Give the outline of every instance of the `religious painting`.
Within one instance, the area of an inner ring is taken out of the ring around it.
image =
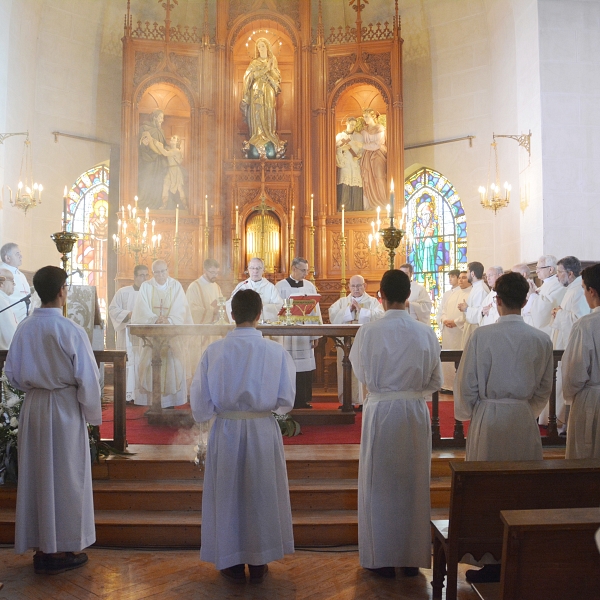
[[[143,209],[174,209],[178,204],[182,209],[188,207],[187,178],[187,158],[185,152],[185,143],[189,136],[190,107],[185,95],[174,85],[162,83],[150,87],[145,93],[140,104],[140,120],[138,140],[138,206]]]
[[[425,286],[433,301],[432,314],[436,314],[438,304],[448,285],[446,273],[454,269],[465,270],[467,265],[467,239],[466,218],[459,195],[449,181],[442,174],[424,167],[406,179],[404,188],[406,207],[406,254],[408,262],[413,265],[415,280]]]
[[[389,192],[387,188],[387,151],[386,106],[380,93],[376,88],[368,84],[359,84],[350,87],[341,94],[335,109],[337,128],[344,128],[335,135],[335,149],[337,193],[337,211],[340,212],[343,204],[346,211],[362,211],[385,207],[389,201]]]

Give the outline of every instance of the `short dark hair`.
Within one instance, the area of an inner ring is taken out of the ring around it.
[[[460,273],[461,273],[460,270],[456,269],[455,269],[448,271],[448,275],[449,277],[452,276],[459,277]]]
[[[203,265],[204,270],[207,270],[211,268],[220,268],[220,264],[219,263],[216,259],[212,258],[208,258],[204,260]]]
[[[584,284],[586,288],[590,288],[595,290],[600,296],[600,263],[598,264],[592,265],[584,269],[581,273],[582,279]]]
[[[254,321],[261,313],[263,306],[261,298],[259,294],[252,289],[238,291],[233,297],[231,303],[231,312],[236,324]]]
[[[139,272],[145,269],[145,270],[149,271],[149,269],[147,266],[142,264],[139,264],[134,267],[134,271],[133,272],[135,278],[139,273]]]
[[[33,283],[35,290],[40,298],[42,304],[47,304],[54,301],[57,297],[60,291],[67,279],[67,273],[61,268],[54,266],[47,266],[38,270],[33,277]]]
[[[14,248],[18,247],[18,244],[9,242],[9,243],[4,244],[0,249],[0,258],[4,263],[7,256]]]
[[[383,297],[389,302],[405,303],[410,295],[411,287],[410,279],[406,273],[398,269],[393,269],[384,273],[380,285],[380,290]]]
[[[573,256],[566,256],[558,261],[556,265],[562,265],[566,271],[571,271],[575,277],[579,276],[581,272],[581,263],[579,259]]]
[[[467,267],[468,269],[468,273],[473,272],[477,278],[478,279],[482,279],[483,277],[484,271],[484,267],[482,263],[478,262],[470,262]]]
[[[495,289],[497,296],[508,309],[520,309],[525,305],[529,288],[528,281],[519,272],[509,272],[500,276],[497,280],[495,285]]]
[[[409,270],[411,275],[415,274],[414,273],[414,269],[413,266],[409,263],[404,263],[398,268],[401,269],[405,268]]]

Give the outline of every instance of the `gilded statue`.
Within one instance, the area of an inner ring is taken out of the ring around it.
[[[246,158],[258,158],[264,156],[268,158],[284,158],[287,142],[280,140],[276,132],[276,97],[281,91],[281,74],[270,42],[265,38],[260,38],[256,41],[255,52],[255,57],[250,63],[244,75],[243,84],[243,92],[240,108],[249,127],[250,139],[244,142],[243,150]]]

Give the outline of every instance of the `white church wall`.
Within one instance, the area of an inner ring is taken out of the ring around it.
[[[9,49],[10,15],[12,6],[12,0],[0,0],[0,57],[7,57]],[[7,87],[8,75],[8,60],[0,60],[0,133],[6,133],[6,119],[7,99],[8,91]],[[5,158],[5,145],[0,143],[0,188],[4,186]],[[3,215],[2,207],[0,207],[0,232]]]
[[[544,252],[559,256],[572,255],[589,260],[600,260],[600,240],[597,233],[600,226],[600,193],[597,183],[597,175],[600,158],[600,35],[600,1],[554,0],[539,0],[540,62],[544,204]]]

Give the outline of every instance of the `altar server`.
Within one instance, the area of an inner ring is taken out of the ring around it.
[[[284,414],[292,409],[295,393],[295,372],[293,360],[281,345],[265,338],[255,328],[262,312],[260,296],[252,290],[242,290],[232,298],[232,312],[237,328],[207,348],[192,382],[190,398],[194,419],[198,422],[205,422],[217,415],[208,442],[202,504],[201,560],[215,563],[225,578],[238,583],[246,582],[245,565],[249,566],[250,582],[260,583],[268,569],[267,563],[294,552],[291,511],[284,452],[280,430],[272,411]]]
[[[551,333],[554,349],[562,350],[566,348],[573,325],[583,316],[589,314],[590,309],[585,297],[582,285],[580,260],[573,256],[568,256],[559,260],[557,264],[557,278],[566,291],[559,306],[552,310],[553,320],[551,324]],[[561,433],[566,432],[567,410],[562,387],[562,361],[558,363],[556,375],[556,410],[557,424]],[[549,406],[546,406],[540,416],[540,424],[548,425]]]
[[[260,294],[263,305],[263,312],[261,316],[261,321],[273,321],[277,320],[279,312],[283,305],[283,301],[273,284],[263,277],[265,268],[264,261],[258,257],[254,257],[250,261],[248,265],[249,278],[241,282],[235,287],[227,304],[228,313],[230,314],[231,310],[231,300],[238,290],[251,289]]]
[[[414,272],[413,265],[406,263],[400,267],[400,270],[406,273],[409,277],[411,281],[411,292],[406,304],[406,309],[413,318],[431,327],[431,319],[432,301],[430,296],[424,286],[420,284],[413,279]]]
[[[180,325],[193,323],[187,301],[181,284],[169,276],[166,261],[158,260],[152,264],[153,278],[141,284],[131,319],[132,324],[144,325],[151,324],[163,324]],[[175,337],[162,349],[161,356],[163,362],[161,400],[163,409],[187,403],[186,362],[186,353],[185,342],[180,338]],[[140,355],[139,376],[139,390],[136,394],[135,403],[145,405],[150,404],[152,385],[152,348],[148,346],[142,348]]]
[[[383,308],[377,298],[369,295],[365,290],[365,282],[363,276],[355,275],[350,278],[350,295],[339,299],[329,308],[329,319],[332,324],[362,324],[373,321],[382,317],[384,313]],[[343,374],[342,361],[344,353],[342,349],[337,347],[337,370],[338,398],[341,405],[343,401]],[[353,372],[352,377],[352,403],[362,405],[366,394],[364,386],[360,384]]]
[[[350,354],[350,359],[358,380],[366,385],[368,394],[364,407],[360,452],[358,494],[359,553],[360,565],[384,577],[395,577],[394,567],[403,567],[405,576],[418,575],[418,568],[429,568],[431,563],[430,490],[431,434],[430,417],[425,398],[441,387],[442,381],[439,343],[431,327],[413,319],[405,308],[411,289],[410,278],[401,270],[391,270],[384,274],[379,286],[385,315],[376,321],[364,324],[358,332]]]
[[[491,266],[486,271],[486,278],[488,287],[490,291],[484,299],[482,304],[482,308],[480,320],[480,325],[483,326],[489,325],[495,323],[499,317],[496,301],[496,292],[494,288],[496,281],[503,273],[503,268],[500,266]]]
[[[32,548],[37,550],[33,561],[35,573],[52,574],[79,567],[87,561],[86,553],[74,554],[95,542],[95,531],[89,443],[86,422],[99,426],[102,421],[99,374],[87,333],[71,320],[64,318],[61,310],[67,296],[66,272],[57,267],[47,266],[35,273],[33,283],[43,305],[21,323],[14,336],[5,367],[6,375],[13,386],[26,392],[20,415],[18,438],[19,477],[18,481],[15,536],[15,552],[23,553]]]
[[[313,374],[316,368],[314,350],[320,336],[283,336],[282,340],[283,346],[290,354],[294,362],[296,370],[296,397],[293,408],[312,408],[312,386]],[[308,274],[309,266],[307,260],[301,257],[296,257],[292,260],[290,277],[278,282],[275,287],[280,297],[285,300],[291,296],[312,295],[317,295],[318,293],[313,283],[305,279]],[[318,303],[309,316],[319,317],[317,324],[322,324],[320,308]]]
[[[148,278],[149,272],[145,265],[135,265],[134,270],[133,285],[120,288],[115,294],[109,306],[108,311],[116,333],[116,349],[121,350],[126,350],[127,354],[126,381],[126,402],[133,402],[135,398],[135,392],[137,387],[139,364],[139,339],[130,335],[127,327],[130,323],[137,296],[141,285]]]
[[[584,316],[573,325],[569,340],[562,359],[562,380],[563,392],[566,402],[571,405],[567,430],[567,439],[566,458],[600,458],[600,358],[598,352],[600,345],[600,263],[582,270],[582,283],[586,300],[592,312]]]
[[[468,275],[468,282],[472,284],[472,288],[468,298],[464,301],[458,304],[458,309],[465,314],[465,326],[463,330],[463,347],[465,347],[468,340],[471,335],[479,326],[482,313],[483,303],[490,290],[483,280],[484,267],[482,263],[478,262],[470,262],[467,267]]]
[[[536,268],[537,277],[542,281],[541,287],[537,289],[534,301],[531,306],[530,311],[533,326],[543,331],[552,337],[552,331],[551,326],[553,318],[553,310],[559,306],[566,292],[566,288],[559,280],[556,272],[557,266],[557,260],[555,256],[551,255],[543,255],[538,260]]]

